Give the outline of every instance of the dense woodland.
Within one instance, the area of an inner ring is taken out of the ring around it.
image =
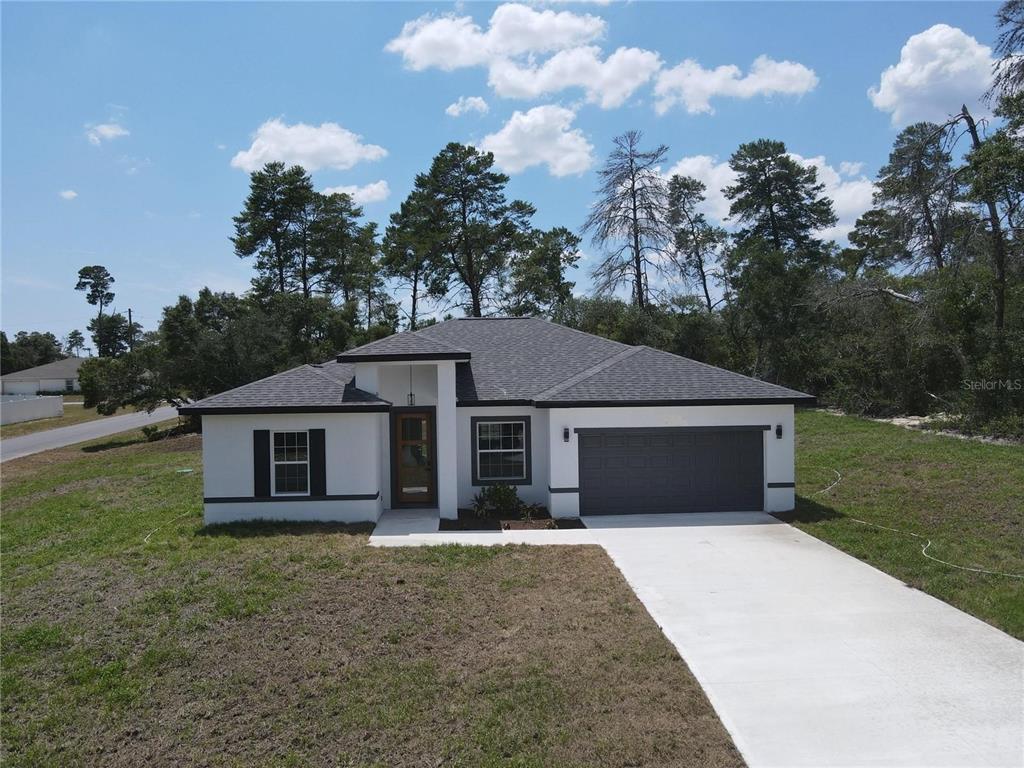
[[[113,277],[101,265],[82,268],[77,287],[99,311],[88,327],[99,357],[82,367],[86,399],[103,410],[201,398],[299,364],[327,359],[337,352],[405,328],[414,329],[452,315],[535,315],[631,344],[646,344],[812,393],[824,403],[868,415],[944,413],[961,429],[1024,437],[1024,70],[1024,1],[1010,0],[1000,11],[999,63],[990,100],[996,119],[977,123],[967,109],[953,104],[946,124],[911,124],[899,134],[877,178],[874,206],[859,218],[845,248],[820,237],[837,219],[814,169],[795,161],[781,139],[759,139],[739,146],[728,161],[738,180],[723,191],[732,205],[725,229],[710,222],[701,211],[707,190],[697,178],[662,176],[669,147],[646,145],[639,131],[618,136],[601,170],[594,205],[581,231],[535,228],[533,204],[507,197],[508,177],[495,169],[492,155],[454,142],[441,149],[382,231],[346,194],[318,194],[306,170],[273,162],[251,174],[249,193],[234,221],[233,252],[253,266],[252,288],[243,296],[205,290],[165,308],[158,328],[147,333],[118,313],[103,313],[113,298]],[[4,371],[83,348],[81,332],[63,348],[50,334],[19,334],[11,344],[4,336]],[[571,278],[584,237],[593,245],[592,296],[579,295]]]

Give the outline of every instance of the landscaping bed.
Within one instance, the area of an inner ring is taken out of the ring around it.
[[[539,510],[532,514],[530,519],[524,519],[520,516],[508,516],[482,517],[470,509],[459,509],[457,520],[441,518],[439,529],[443,531],[486,531],[513,530],[580,529],[585,527],[578,518],[552,518],[546,510]]]

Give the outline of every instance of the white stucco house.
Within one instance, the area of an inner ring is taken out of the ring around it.
[[[80,391],[79,369],[85,358],[69,357],[58,361],[0,376],[0,387],[5,395],[49,393],[71,393]]]
[[[447,321],[413,332],[403,332],[340,354],[334,362],[305,365],[179,408],[181,414],[202,416],[205,520],[209,523],[256,519],[358,522],[376,521],[384,510],[402,508],[437,509],[443,518],[454,518],[484,484],[516,484],[522,499],[547,505],[554,517],[657,512],[786,511],[794,507],[794,406],[814,404],[811,396],[651,348],[626,345],[535,318],[467,318]]]

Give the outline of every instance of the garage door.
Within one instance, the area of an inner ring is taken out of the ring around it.
[[[655,428],[579,429],[579,486],[581,515],[612,514],[763,510],[763,426],[723,429],[685,428]]]

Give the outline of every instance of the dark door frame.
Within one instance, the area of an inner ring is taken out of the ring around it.
[[[391,508],[416,508],[425,507],[432,508],[438,506],[438,465],[436,423],[436,406],[403,406],[391,408],[389,414],[389,434],[388,447],[390,459],[391,481]],[[404,502],[399,501],[398,483],[398,473],[396,443],[397,415],[412,413],[421,413],[429,415],[430,447],[432,458],[431,485],[431,497],[426,501]]]

